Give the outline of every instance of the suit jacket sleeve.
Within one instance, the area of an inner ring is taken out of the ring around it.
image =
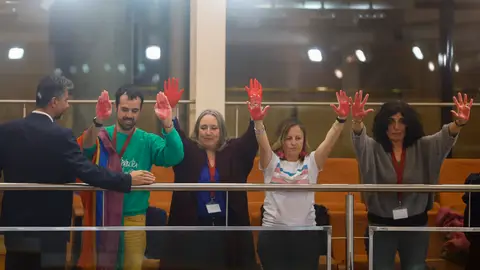
[[[84,182],[90,185],[105,189],[126,193],[130,191],[132,179],[130,175],[128,174],[113,172],[101,167],[95,165],[84,156],[72,132],[68,130],[57,140],[62,146],[57,148],[60,152],[61,158],[63,162],[63,166],[73,173]]]

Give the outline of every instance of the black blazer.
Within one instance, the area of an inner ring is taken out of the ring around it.
[[[3,171],[4,181],[10,183],[42,183],[57,184],[74,183],[77,177],[86,183],[102,188],[123,192],[129,192],[131,188],[131,175],[111,172],[95,165],[83,155],[71,130],[62,127],[53,122],[47,115],[33,113],[25,118],[8,122],[0,125],[0,171]],[[1,226],[26,226],[71,226],[73,191],[29,191],[5,191],[2,204],[1,221]],[[26,233],[5,233],[6,247],[13,241],[12,236],[20,237],[25,236],[37,238],[41,233],[24,232]],[[70,232],[55,232],[48,235],[63,236],[57,240],[66,241]]]

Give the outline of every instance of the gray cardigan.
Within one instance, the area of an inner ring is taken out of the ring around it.
[[[458,135],[453,137],[449,134],[448,125],[444,125],[440,131],[432,135],[422,137],[413,145],[407,148],[406,154],[403,184],[437,184],[442,163],[456,142]],[[391,154],[386,152],[380,144],[366,134],[364,127],[361,134],[357,135],[352,131],[352,139],[360,170],[361,181],[365,184],[397,184],[397,176],[392,161]],[[368,212],[380,217],[392,219],[393,215],[393,210],[399,206],[397,193],[393,192],[373,192],[364,194],[364,198]],[[402,193],[402,206],[407,208],[409,217],[424,213],[432,208],[434,195],[431,193]]]

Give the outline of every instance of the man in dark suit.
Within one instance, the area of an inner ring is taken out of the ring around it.
[[[5,123],[0,126],[0,169],[3,173],[5,182],[16,183],[44,183],[57,184],[72,183],[78,178],[91,185],[120,192],[129,192],[132,185],[139,185],[150,184],[156,181],[152,173],[144,171],[135,171],[129,174],[111,172],[90,162],[82,153],[71,130],[61,127],[55,123],[69,107],[68,100],[68,90],[74,86],[67,78],[55,76],[49,76],[42,79],[37,87],[36,102],[37,109],[25,118]],[[4,191],[1,216],[1,225],[11,227],[67,227],[71,225],[73,191],[53,191],[23,190],[21,191]],[[6,261],[5,270],[65,269],[66,247],[69,235],[68,231],[43,232],[38,231],[5,232]]]

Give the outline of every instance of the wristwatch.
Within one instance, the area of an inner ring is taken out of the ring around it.
[[[93,122],[96,128],[97,127],[98,128],[103,127],[103,124],[101,123],[99,123],[96,121],[97,117],[94,117],[93,120]]]

